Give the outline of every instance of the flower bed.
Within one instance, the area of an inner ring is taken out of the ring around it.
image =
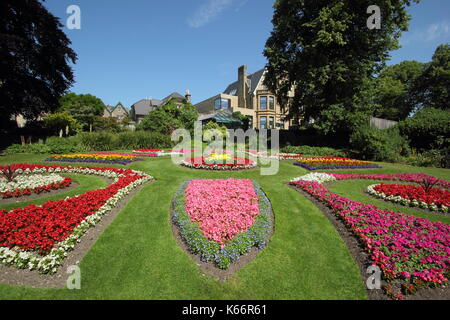
[[[396,281],[400,283],[404,293],[410,293],[423,286],[436,286],[446,284],[450,273],[450,226],[439,222],[435,222],[402,213],[381,209],[373,205],[350,200],[337,194],[328,191],[322,183],[313,180],[313,176],[307,175],[304,180],[302,177],[292,180],[291,184],[306,192],[329,208],[363,244],[365,249],[370,253],[372,263],[380,267],[386,280],[392,282]],[[386,174],[381,177],[391,180],[398,179],[418,180],[424,176],[423,174],[404,174],[390,175]],[[337,179],[336,174],[329,173],[316,176],[321,181],[332,181]],[[338,175],[340,180],[355,178],[355,175]],[[363,179],[370,175],[360,175],[356,176]]]
[[[371,162],[352,159],[340,157],[310,157],[301,159],[293,164],[299,166],[311,171],[316,170],[323,170],[332,169],[330,170],[339,169],[358,169],[377,168],[381,168],[381,167]]]
[[[52,166],[20,164],[14,166],[23,174],[56,173],[68,173],[98,175],[114,179],[114,183],[103,189],[89,191],[83,194],[57,201],[48,201],[41,206],[29,205],[23,208],[14,209],[10,211],[0,210],[0,262],[7,265],[13,265],[22,269],[36,269],[42,273],[54,273],[62,263],[68,251],[72,250],[83,234],[91,227],[97,224],[103,216],[115,207],[117,203],[133,189],[151,179],[151,177],[144,173],[128,169]]]
[[[81,153],[77,154],[71,154],[53,155],[52,158],[45,160],[51,162],[82,162],[91,163],[114,164],[120,164],[125,165],[137,161],[142,161],[143,159],[139,158],[135,155],[124,155],[116,153]]]
[[[395,184],[375,184],[377,185],[372,185],[367,188],[368,193],[376,197],[389,201],[403,205],[408,205],[414,207],[418,207],[435,211],[441,211],[447,213],[450,205],[450,192],[446,190],[437,188],[433,188],[427,192],[426,192],[422,186]]]
[[[22,175],[15,177],[13,181],[9,182],[4,178],[0,178],[0,198],[5,199],[15,197],[17,198],[23,196],[30,195],[33,193],[39,194],[45,192],[49,192],[52,190],[63,189],[61,188],[69,187],[72,182],[72,179],[68,177],[63,177],[59,175],[55,174],[45,175],[35,174],[37,175]]]
[[[247,150],[246,153],[247,153],[258,158],[266,159],[281,160],[296,160],[301,159],[304,157],[300,154],[290,153],[277,153],[273,155],[270,155],[266,152],[257,151],[253,150]]]
[[[256,167],[256,162],[247,158],[243,158],[235,156],[234,157],[227,154],[218,154],[212,153],[208,156],[204,157],[194,157],[188,158],[182,161],[181,165],[189,168],[211,170],[237,170],[250,169]]]
[[[161,149],[136,149],[138,150],[134,150],[133,152],[139,155],[143,155],[149,157],[163,157],[175,155],[181,155],[185,154],[183,152],[173,151],[172,150],[167,152]]]
[[[213,262],[221,269],[226,269],[242,255],[248,252],[253,246],[262,249],[267,245],[272,227],[271,206],[269,201],[257,183],[248,179],[227,179],[213,180],[206,179],[185,181],[173,199],[173,206],[172,221],[178,226],[181,236],[184,240],[193,254],[199,254],[202,261]]]

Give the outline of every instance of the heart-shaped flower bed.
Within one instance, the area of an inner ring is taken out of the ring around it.
[[[226,269],[242,255],[248,252],[253,247],[264,248],[268,242],[273,223],[270,202],[256,182],[248,179],[221,179],[215,180],[206,179],[202,180],[192,180],[185,182],[175,196],[173,202],[173,211],[172,218],[174,223],[178,226],[181,236],[187,244],[190,251],[195,254],[199,254],[202,261],[209,262],[215,262],[219,268]]]

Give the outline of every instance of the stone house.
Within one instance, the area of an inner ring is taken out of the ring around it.
[[[129,114],[126,108],[120,103],[119,103],[115,106],[109,106],[109,105],[105,107],[103,117],[106,118],[110,117],[114,118],[119,121],[123,120],[129,116]]]
[[[256,129],[289,129],[294,126],[298,125],[298,122],[286,119],[288,111],[284,110],[273,93],[271,93],[263,83],[266,72],[264,68],[252,74],[247,74],[247,66],[244,65],[238,68],[238,81],[234,82],[227,86],[223,93],[220,93],[195,105],[198,111],[202,116],[215,113],[221,110],[228,110],[232,113],[238,111],[250,118],[250,127]]]

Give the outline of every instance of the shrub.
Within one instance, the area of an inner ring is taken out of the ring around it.
[[[402,135],[409,139],[411,147],[421,150],[442,149],[449,147],[450,143],[450,112],[447,110],[443,110],[431,108],[424,108],[414,116],[398,123],[399,130]]]
[[[431,150],[420,153],[413,152],[411,155],[402,159],[402,162],[409,165],[423,167],[435,167],[450,168],[450,148],[442,150]]]
[[[70,153],[86,151],[81,144],[81,140],[78,135],[73,137],[64,138],[54,137],[49,137],[46,141],[46,145],[49,149],[48,153],[57,154]]]
[[[361,126],[352,133],[350,139],[350,143],[352,150],[358,158],[366,160],[383,161],[395,162],[399,160],[401,155],[408,155],[409,151],[409,147],[405,139],[400,135],[397,127],[382,130],[369,126]]]
[[[50,153],[51,148],[43,144],[27,144],[23,145],[19,144],[13,144],[6,149],[6,154],[30,153],[35,154],[45,154]]]
[[[314,147],[303,145],[305,146],[288,146],[282,147],[280,151],[284,153],[293,153],[311,156],[328,156],[345,157],[347,153],[341,150],[340,150],[327,147]]]
[[[138,131],[136,132],[126,132],[115,134],[106,132],[90,133],[84,133],[80,135],[81,141],[81,145],[89,151],[106,151],[122,149],[126,149],[126,150],[152,147],[153,148],[167,148],[172,146],[172,144],[170,136],[154,132]]]

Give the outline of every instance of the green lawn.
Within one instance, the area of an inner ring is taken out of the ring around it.
[[[134,163],[126,167],[144,171],[155,177],[156,181],[146,186],[128,202],[126,206],[100,237],[81,262],[82,289],[73,291],[65,289],[45,289],[0,285],[0,299],[367,299],[363,280],[357,266],[337,232],[324,215],[308,200],[285,184],[290,179],[308,173],[305,169],[292,165],[292,161],[281,162],[279,174],[272,176],[261,176],[258,169],[238,172],[217,172],[194,170],[176,166],[168,159],[158,158]],[[257,180],[272,202],[275,215],[275,232],[268,247],[254,260],[225,282],[217,281],[201,273],[195,263],[178,247],[170,228],[169,208],[172,197],[183,181],[194,178],[222,178],[226,177],[249,178]],[[333,185],[333,190],[354,199],[373,203],[388,208],[405,208],[370,198],[358,190],[371,182],[367,181],[357,184],[346,181]],[[381,172],[388,173],[411,172],[422,172],[450,180],[449,170],[421,168],[390,164],[382,164],[386,168],[358,172]],[[0,164],[15,163],[44,163],[45,156],[26,155],[0,157]],[[74,176],[80,182],[79,191],[98,188],[102,182],[98,178]],[[409,213],[420,215],[449,223],[447,217],[423,213],[410,209]],[[61,194],[55,196],[66,197]]]

